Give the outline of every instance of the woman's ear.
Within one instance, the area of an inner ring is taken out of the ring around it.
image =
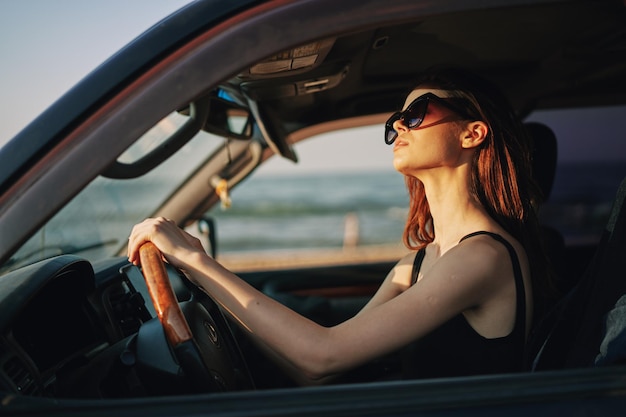
[[[462,147],[467,149],[472,148],[478,147],[486,138],[489,132],[489,128],[485,122],[479,121],[473,121],[468,123],[463,131],[462,142]]]

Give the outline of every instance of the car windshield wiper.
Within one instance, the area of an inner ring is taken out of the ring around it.
[[[79,246],[71,244],[51,245],[44,246],[18,257],[11,258],[0,268],[0,272],[3,272],[9,269],[16,264],[25,264],[27,260],[39,254],[49,251],[55,252],[53,254],[34,260],[33,262],[59,255],[68,254],[77,254],[89,250],[117,244],[120,241],[117,239],[110,239],[108,240],[95,242]]]

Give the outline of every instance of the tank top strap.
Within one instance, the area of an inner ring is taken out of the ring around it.
[[[412,273],[411,286],[415,284],[417,281],[419,273],[423,260],[425,256],[425,248],[421,248],[417,253],[414,259]]]
[[[492,232],[484,231],[478,231],[469,234],[460,239],[459,243],[469,238],[479,235],[487,235],[491,237],[504,245],[508,251],[512,264],[516,289],[516,320],[514,332],[525,341],[526,316],[526,300],[525,289],[520,261],[512,244],[500,235]]]

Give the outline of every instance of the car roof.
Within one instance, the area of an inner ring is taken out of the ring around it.
[[[489,78],[501,87],[522,117],[535,110],[579,107],[621,105],[626,101],[626,83],[622,82],[626,61],[626,8],[622,1],[576,2],[498,2],[488,2],[490,7],[470,7],[466,10],[456,10],[431,12],[424,6],[424,14],[416,18],[368,27],[350,33],[325,38],[330,44],[329,52],[308,71],[279,72],[273,75],[244,73],[230,81],[267,109],[268,118],[276,123],[274,133],[286,136],[302,128],[338,119],[393,112],[400,107],[417,74],[431,66],[444,65],[462,66]]]

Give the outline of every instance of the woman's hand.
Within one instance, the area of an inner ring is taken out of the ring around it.
[[[129,238],[128,247],[128,258],[131,263],[139,265],[139,248],[145,243],[150,241],[160,250],[167,262],[180,269],[185,269],[186,259],[191,255],[195,253],[201,253],[207,255],[199,240],[181,229],[172,221],[162,217],[152,219],[147,219],[133,227]]]

